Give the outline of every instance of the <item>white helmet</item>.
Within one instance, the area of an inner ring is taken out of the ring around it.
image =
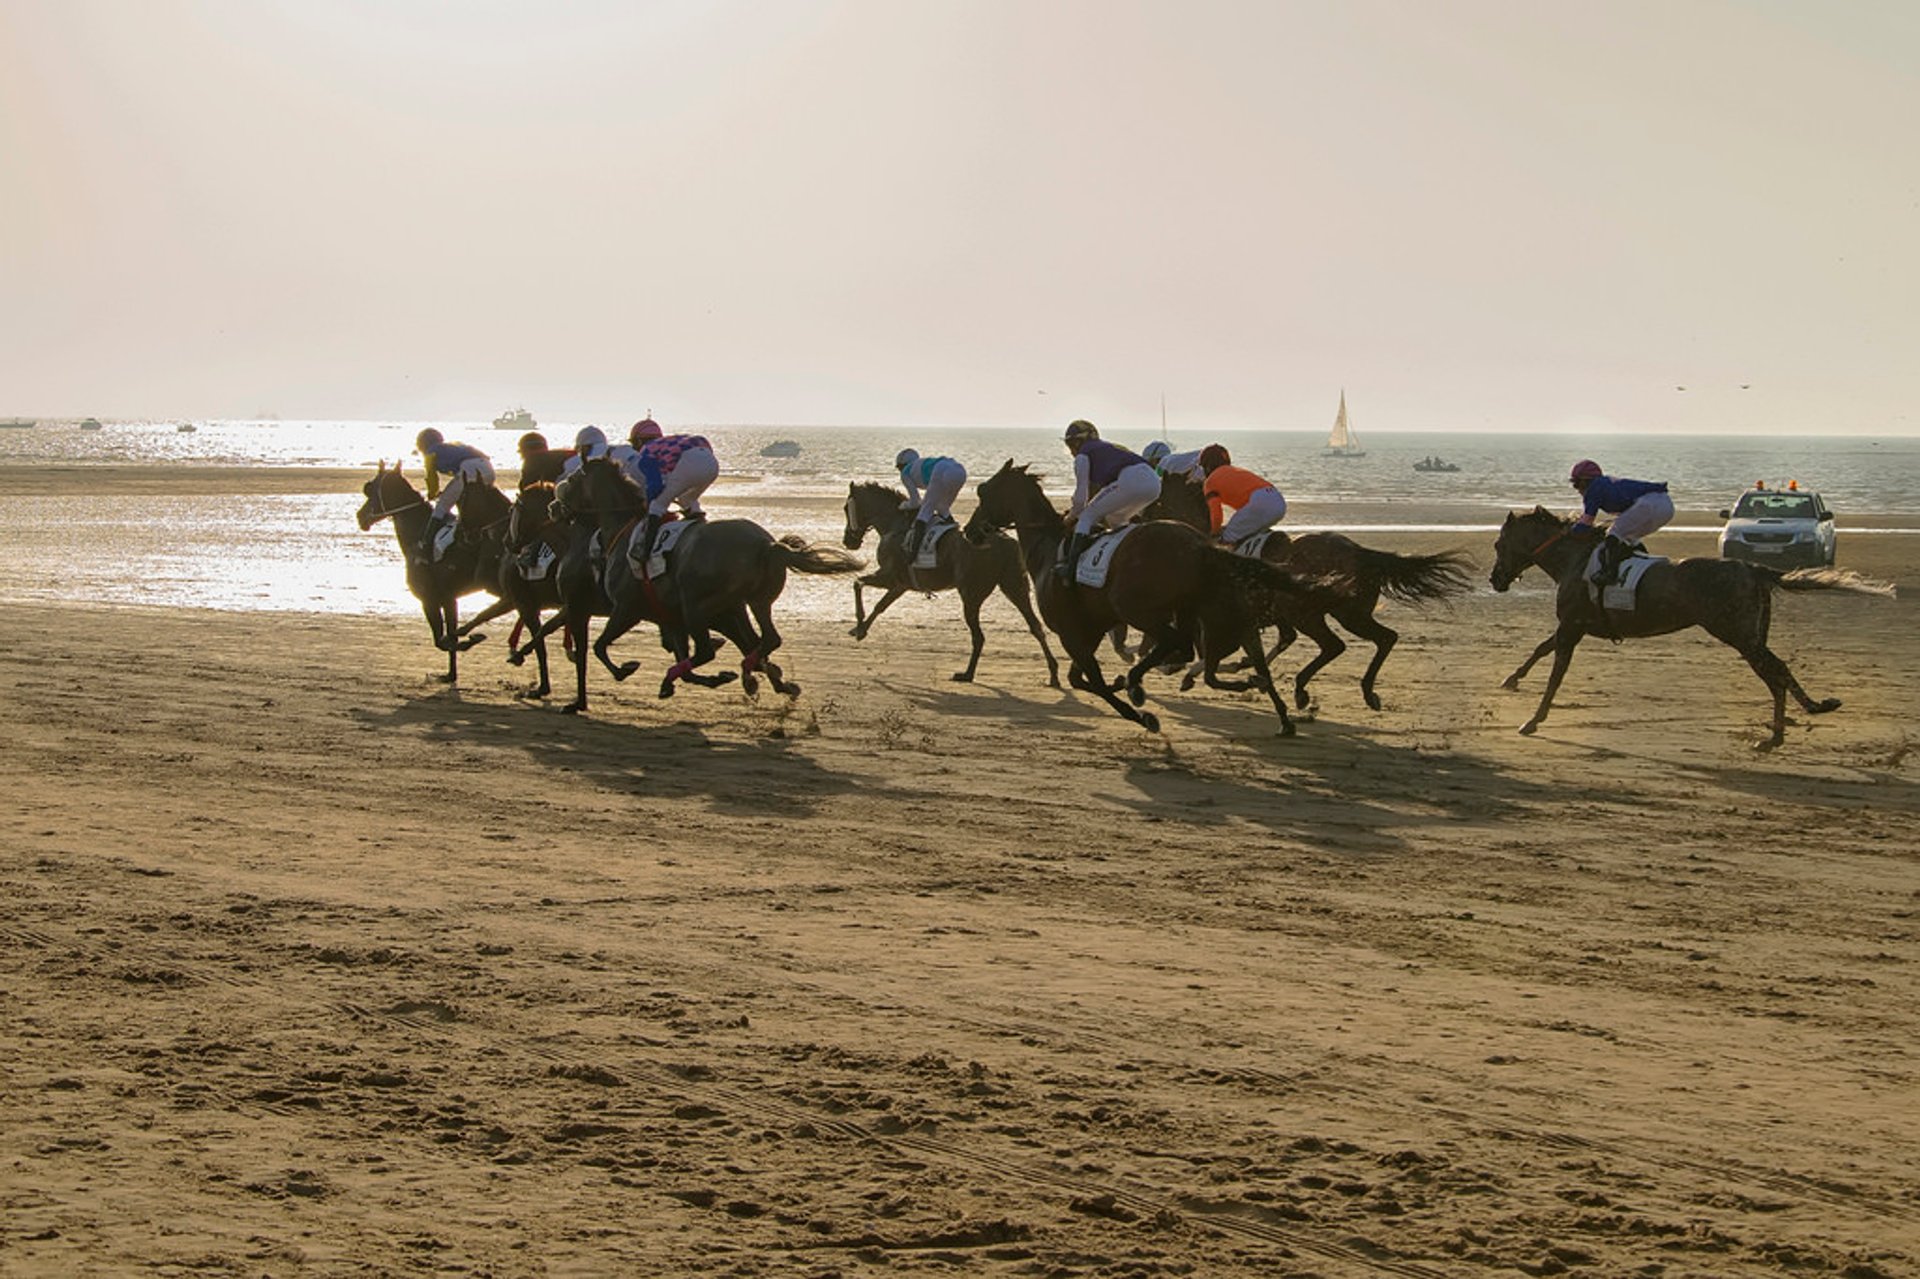
[[[920,455],[913,448],[904,448],[897,454],[894,464],[896,470],[903,471],[920,461]]]
[[[1157,465],[1172,452],[1170,444],[1163,440],[1153,440],[1147,444],[1141,453],[1142,458],[1151,464]]]
[[[575,449],[582,460],[590,460],[604,454],[607,450],[608,444],[604,432],[596,426],[589,425],[581,429],[575,436]]]

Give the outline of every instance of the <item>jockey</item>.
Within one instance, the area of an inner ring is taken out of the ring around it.
[[[565,471],[567,462],[574,458],[576,452],[571,449],[555,449],[550,447],[545,437],[537,432],[529,432],[520,438],[517,446],[521,461],[519,487],[524,490],[530,484],[556,482]]]
[[[1583,495],[1584,507],[1575,524],[1591,527],[1598,513],[1604,510],[1615,515],[1602,545],[1599,564],[1588,580],[1600,586],[1610,579],[1635,546],[1647,535],[1668,524],[1676,513],[1665,482],[1650,482],[1606,475],[1595,461],[1581,459],[1570,471],[1570,484]]]
[[[1076,563],[1097,524],[1103,521],[1114,527],[1125,523],[1159,497],[1160,481],[1151,464],[1132,451],[1100,439],[1096,427],[1084,420],[1076,420],[1067,426],[1063,441],[1074,458],[1076,488],[1066,516],[1075,522],[1066,550],[1056,565],[1056,575],[1071,583]]]
[[[1249,470],[1232,465],[1228,449],[1216,443],[1201,450],[1201,461],[1206,475],[1203,490],[1208,502],[1212,533],[1230,548],[1253,534],[1270,528],[1286,515],[1287,503],[1277,487],[1263,477]],[[1223,509],[1226,505],[1235,508],[1235,514],[1223,523]]]
[[[660,524],[670,505],[678,503],[686,520],[705,519],[698,498],[718,477],[718,464],[709,442],[704,436],[684,434],[665,435],[657,422],[647,416],[629,430],[639,476],[649,499],[646,522],[639,544],[638,562],[648,563]]]
[[[490,461],[481,450],[465,444],[447,442],[439,430],[429,427],[420,431],[416,438],[416,450],[426,463],[427,498],[435,503],[420,545],[428,553],[440,528],[445,524],[468,483],[492,487],[496,478]],[[439,477],[444,474],[449,477],[443,490],[439,485]]]
[[[943,456],[921,457],[913,448],[905,448],[896,456],[895,465],[908,492],[906,506],[917,510],[914,522],[903,538],[903,552],[910,559],[915,555],[930,525],[937,520],[952,520],[951,507],[968,478],[964,466],[956,460]]]
[[[1141,454],[1162,476],[1177,475],[1184,476],[1197,483],[1203,482],[1205,474],[1200,461],[1203,450],[1192,450],[1175,453],[1165,440],[1156,440],[1149,443]]]

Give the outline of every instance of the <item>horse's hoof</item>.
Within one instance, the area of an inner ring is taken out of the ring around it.
[[[612,674],[616,681],[624,681],[636,673],[640,666],[639,661],[630,661],[613,670]]]
[[[1758,752],[1771,752],[1782,744],[1784,739],[1781,735],[1756,743],[1754,749]]]
[[[1296,725],[1292,721],[1288,721],[1283,723],[1278,732],[1278,736],[1285,738],[1294,737],[1297,733]]]
[[[747,697],[757,697],[759,682],[757,678],[750,674],[743,673],[741,677],[741,690]]]
[[[1187,674],[1182,680],[1179,686],[1179,691],[1184,692],[1192,691],[1197,681],[1197,677],[1191,674]]]
[[[675,682],[670,678],[663,681],[658,694],[659,698],[663,700],[674,696],[675,690]]]
[[[1521,735],[1531,736],[1536,733],[1538,726],[1537,721],[1529,721],[1518,730]]]
[[[1296,688],[1294,697],[1295,709],[1304,711],[1308,708],[1310,700],[1309,695],[1304,688]]]
[[[1137,681],[1126,685],[1127,696],[1131,704],[1136,707],[1144,705],[1146,698],[1143,687]]]
[[[1364,697],[1366,704],[1371,710],[1380,711],[1383,707],[1382,699],[1375,693],[1368,691],[1364,693]]]
[[[1508,691],[1519,691],[1519,676],[1513,676],[1502,682],[1501,688]]]
[[[790,699],[797,698],[801,692],[801,687],[796,683],[789,682],[778,687],[776,691]]]
[[[442,674],[434,677],[435,681],[439,683],[451,685],[456,683],[456,677],[449,674]]]
[[[1157,733],[1161,732],[1160,722],[1157,716],[1150,712],[1142,712],[1140,716],[1140,724],[1147,731],[1151,733]]]
[[[1835,698],[1827,698],[1807,708],[1809,713],[1822,714],[1837,710],[1842,704],[1841,699]]]
[[[561,708],[561,713],[569,715],[577,715],[583,713],[586,708],[584,703],[575,701]]]
[[[526,658],[525,654],[517,651],[509,654],[506,660],[509,665],[516,667],[524,665]]]

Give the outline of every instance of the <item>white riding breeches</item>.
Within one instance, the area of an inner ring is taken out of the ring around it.
[[[1645,537],[1663,527],[1674,518],[1675,509],[1669,494],[1662,492],[1652,492],[1644,495],[1615,517],[1609,530],[1609,536],[1631,544],[1637,544]]]
[[[918,508],[917,519],[928,524],[936,517],[951,519],[951,507],[965,484],[967,473],[961,464],[951,459],[944,459],[933,467],[927,480],[924,495]]]
[[[490,487],[496,482],[493,466],[485,458],[473,457],[461,462],[436,500],[433,510],[434,518],[444,520],[455,507],[467,484],[471,482]]]
[[[700,513],[699,497],[718,477],[717,459],[709,448],[691,448],[680,454],[672,471],[664,476],[661,491],[648,506],[649,515],[664,515],[671,504],[678,502],[683,512],[690,515]]]
[[[1285,516],[1287,506],[1284,496],[1275,488],[1269,486],[1250,495],[1246,504],[1237,510],[1222,528],[1220,537],[1227,545],[1233,545],[1253,534],[1269,528]]]
[[[1076,533],[1086,535],[1103,522],[1110,527],[1118,527],[1159,498],[1161,487],[1160,477],[1150,464],[1140,462],[1123,469],[1114,481],[1093,495],[1079,515],[1074,527]]]

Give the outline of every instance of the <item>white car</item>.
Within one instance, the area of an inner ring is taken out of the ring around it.
[[[1830,566],[1835,562],[1836,544],[1835,518],[1817,493],[1791,485],[1780,489],[1757,486],[1744,494],[1732,509],[1719,512],[1726,521],[1719,540],[1721,557],[1786,568]]]

